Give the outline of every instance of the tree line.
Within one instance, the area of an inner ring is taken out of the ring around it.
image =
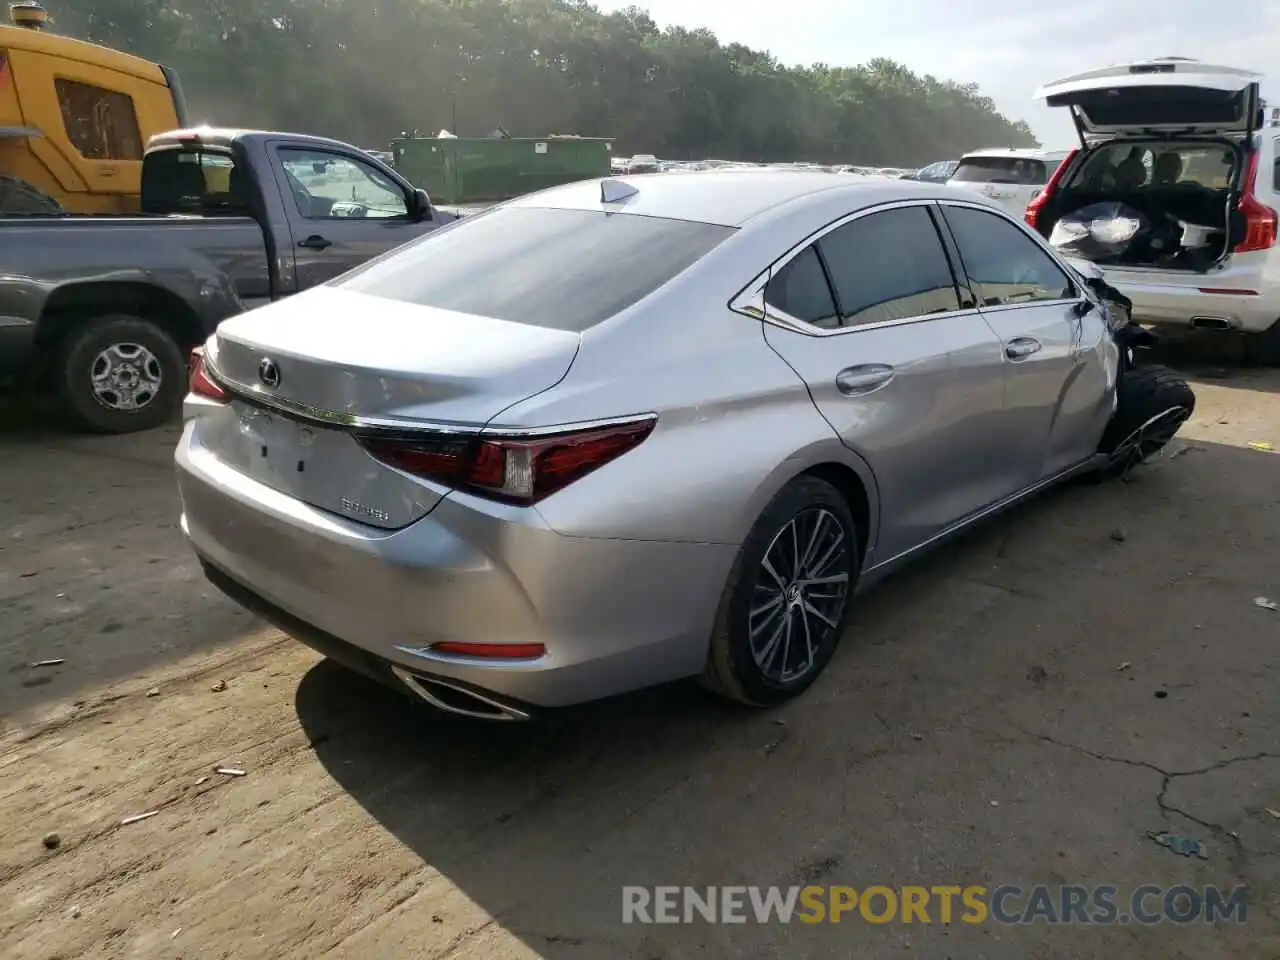
[[[720,42],[711,31],[659,26],[639,6],[604,14],[585,0],[45,0],[56,30],[157,60],[179,71],[194,118],[224,125],[281,129],[327,135],[377,149],[408,128],[484,137],[499,126],[516,136],[563,134],[615,137],[618,155],[643,152],[679,159],[805,160],[872,165],[919,165],[985,145],[1035,146],[1027,123],[1006,118],[975,86],[917,74],[883,57],[860,66],[787,66],[766,52]]]

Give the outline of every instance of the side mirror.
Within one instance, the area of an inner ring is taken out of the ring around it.
[[[414,220],[418,221],[429,220],[433,220],[433,215],[431,203],[429,196],[425,190],[417,187],[413,192],[412,197],[412,205],[411,214]]]

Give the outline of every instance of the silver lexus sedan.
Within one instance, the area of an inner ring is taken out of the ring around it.
[[[504,720],[691,675],[746,704],[771,705],[803,692],[830,662],[860,590],[933,543],[1055,482],[1148,454],[1169,439],[1195,398],[1164,368],[1126,368],[1113,312],[1081,274],[1020,223],[976,196],[929,184],[778,171],[727,171],[587,181],[526,196],[433,232],[322,287],[227,321],[193,357],[185,429],[176,456],[185,531],[209,578],[231,597],[325,654],[451,712]],[[1161,410],[1180,411],[1161,432],[1150,426]]]

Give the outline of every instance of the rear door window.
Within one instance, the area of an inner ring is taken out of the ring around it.
[[[961,309],[955,280],[939,235],[928,210],[923,205],[889,210],[857,218],[826,235],[816,244],[831,275],[842,327],[932,315]]]
[[[439,229],[386,256],[372,261],[336,281],[338,286],[379,297],[521,323],[578,332],[610,318],[670,281],[734,233],[736,228],[699,222],[594,211],[504,206]]]
[[[956,242],[964,268],[981,305],[988,307],[1064,299],[1074,295],[1074,288],[1064,271],[1024,232],[998,215],[973,208],[944,205],[945,216]]]
[[[1050,170],[1044,162],[1036,158],[1016,157],[969,157],[962,160],[951,178],[958,182],[1029,185],[1041,186],[1047,183]]]

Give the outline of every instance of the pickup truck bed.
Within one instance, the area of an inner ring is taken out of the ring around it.
[[[325,139],[272,132],[200,130],[176,132],[152,139],[144,163],[142,204],[147,215],[130,217],[0,218],[0,376],[55,387],[81,426],[100,431],[123,432],[159,425],[178,409],[186,389],[186,358],[191,348],[203,342],[221,320],[250,308],[315,286],[461,215],[434,208],[427,197],[388,167],[352,146]]]

